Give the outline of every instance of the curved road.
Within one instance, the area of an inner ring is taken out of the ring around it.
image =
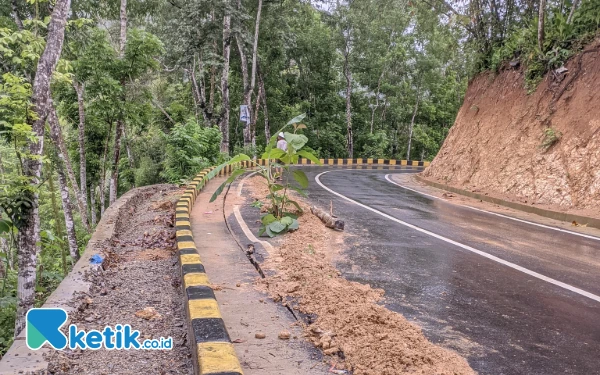
[[[600,374],[600,238],[520,221],[450,203],[394,184],[394,174],[420,171],[416,169],[354,170],[311,167],[304,169],[313,181],[309,190],[309,199],[326,204],[333,200],[336,214],[346,221],[346,256],[338,265],[347,278],[366,283],[385,290],[387,307],[420,324],[429,339],[457,351],[467,358],[472,367],[481,374]]]

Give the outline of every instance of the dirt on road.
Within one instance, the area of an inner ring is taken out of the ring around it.
[[[475,374],[466,361],[456,353],[429,342],[419,327],[409,322],[401,315],[391,311],[380,305],[384,297],[384,292],[359,283],[346,280],[331,262],[342,252],[344,234],[325,227],[310,211],[307,203],[297,197],[304,212],[299,218],[300,230],[275,239],[276,253],[260,266],[273,275],[259,281],[259,286],[265,289],[274,300],[289,304],[305,316],[298,324],[303,326],[306,337],[330,357],[335,370],[339,374],[351,373],[357,375],[434,374]],[[268,192],[258,176],[245,181],[253,199],[263,200]]]
[[[113,327],[117,324],[130,324],[132,329],[141,331],[140,340],[173,337],[173,350],[67,350],[51,352],[49,371],[54,374],[193,374],[191,354],[188,344],[186,322],[175,241],[174,215],[176,201],[181,192],[175,185],[158,185],[152,189],[145,189],[138,204],[126,206],[121,212],[116,227],[116,235],[105,245],[102,253],[104,270],[100,269],[87,276],[92,283],[89,294],[76,296],[70,303],[79,308],[76,313],[70,315],[70,324],[76,324],[79,330],[102,330],[107,325]]]

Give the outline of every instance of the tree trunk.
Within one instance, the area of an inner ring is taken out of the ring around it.
[[[50,90],[50,81],[60,56],[64,40],[64,33],[71,0],[56,0],[48,27],[46,45],[43,52],[38,61],[36,73],[32,88],[32,102],[37,118],[33,123],[32,130],[39,142],[29,142],[28,151],[31,156],[24,163],[23,174],[31,179],[31,183],[35,188],[39,183],[41,172],[41,159],[43,147],[45,122],[51,105]],[[37,259],[40,249],[40,221],[38,209],[38,194],[33,192],[30,196],[32,208],[24,214],[23,223],[19,229],[17,297],[18,302],[14,333],[17,337],[25,326],[25,316],[28,310],[34,306],[35,298],[36,273]]]
[[[51,138],[55,146],[56,156],[55,161],[63,210],[67,241],[69,248],[69,252],[74,263],[79,259],[79,255],[74,222],[71,203],[70,201],[67,181],[64,169],[65,165],[63,159],[59,156],[60,152],[57,144],[56,143],[57,135],[55,132],[56,127],[61,125],[55,123],[59,120],[55,115],[51,114],[48,118],[51,131]],[[49,180],[52,185],[53,177],[51,173]],[[62,237],[62,229],[56,233]],[[50,189],[54,190],[53,185]],[[52,197],[54,199],[53,194]]]
[[[226,15],[224,16],[223,27],[223,69],[221,81],[222,101],[222,113],[219,126],[222,134],[221,148],[221,152],[229,153],[229,118],[230,114],[229,91],[229,69],[230,61],[231,39],[231,15],[229,14],[229,10],[226,10]]]
[[[252,93],[249,82],[248,65],[246,56],[244,50],[243,45],[237,34],[235,38],[237,43],[241,62],[242,76],[243,95],[242,104],[247,106],[250,118],[252,118],[251,103],[251,97]],[[248,122],[244,126],[243,131],[244,147],[248,147],[251,143],[251,128]]]
[[[109,187],[109,206],[113,204],[117,200],[118,184],[119,166],[121,147],[121,142],[124,125],[122,120],[120,118],[117,122],[115,134],[113,155],[113,159],[110,182]]]
[[[580,0],[573,0],[572,6],[567,20],[567,24],[571,24],[573,19],[573,17],[579,5]]]
[[[347,148],[348,156],[351,160],[353,157],[353,145],[352,122],[351,104],[352,82],[352,76],[349,67],[349,53],[347,50],[344,56],[344,73],[346,80],[346,109],[347,131]]]
[[[110,181],[109,190],[109,206],[113,204],[117,199],[118,187],[119,164],[120,158],[122,138],[125,126],[124,121],[124,114],[122,109],[119,115],[120,117],[117,121],[114,143],[113,158],[113,164]],[[120,13],[120,55],[121,60],[124,56],[127,38],[127,0],[121,0]],[[122,94],[122,101],[124,104],[126,100],[125,93],[125,79],[121,79]]]
[[[87,231],[91,233],[87,211],[87,204],[86,199],[79,188],[72,165],[69,158],[62,134],[62,131],[56,111],[52,103],[48,118],[48,122],[51,130],[50,134],[53,141],[56,145],[58,150],[58,155],[62,163],[64,163],[65,168],[70,181],[78,203],[78,207],[80,212],[82,223]]]
[[[127,131],[126,127],[124,125],[123,130],[123,136],[125,140],[125,144],[127,155],[129,167],[130,167],[131,171],[133,171],[135,167],[135,163],[133,158],[133,154],[130,147],[131,142],[130,141]],[[135,179],[132,183],[133,188],[135,188]]]
[[[127,35],[127,0],[121,0],[120,9],[120,38],[119,53],[120,59],[124,57],[126,43]]]
[[[258,74],[259,84],[259,91],[260,99],[262,102],[263,110],[263,114],[265,125],[265,129],[264,127],[266,142],[268,143],[271,137],[269,119],[268,114],[268,110],[266,98],[266,94],[263,76],[259,70]]]
[[[546,0],[540,0],[539,5],[539,9],[538,18],[539,16],[538,25],[538,47],[540,51],[541,54],[544,54],[544,48],[545,26],[544,27],[545,20],[545,16]]]
[[[49,163],[49,175],[47,179],[50,192],[51,203],[54,219],[54,228],[56,236],[60,238],[64,238],[64,234],[62,230],[62,221],[60,218],[58,206],[56,198],[56,189],[54,183],[54,172],[52,167],[52,163]],[[60,246],[61,255],[61,259],[63,271],[63,276],[67,276],[68,271],[65,252],[66,253],[64,246]],[[58,160],[54,160],[54,162],[58,162]]]
[[[96,208],[96,202],[95,198],[96,190],[92,185],[92,188],[90,194],[90,201],[91,205],[90,209],[91,217],[91,223],[93,227],[95,227],[97,223]]]
[[[374,122],[375,112],[376,110],[379,106],[379,100],[381,84],[383,78],[385,73],[385,69],[383,69],[379,78],[375,97],[375,105],[372,107],[371,112],[370,132],[372,135],[374,128]]]
[[[11,0],[12,12],[13,18],[19,30],[22,31],[24,28],[21,18],[18,11],[17,2],[16,0]]]
[[[74,81],[73,85],[77,94],[78,101],[79,119],[78,137],[80,162],[80,184],[81,194],[83,198],[83,205],[87,214],[88,208],[87,202],[88,198],[87,179],[85,144],[85,119],[84,96],[84,85]]]
[[[409,135],[407,151],[407,160],[411,160],[410,156],[411,150],[411,144],[414,125],[415,120],[418,109],[419,102],[420,98],[419,97],[419,93],[417,93],[416,101],[412,117],[411,122],[409,126]]]
[[[109,128],[105,144],[103,155],[102,170],[102,174],[100,180],[100,206],[101,216],[103,216],[105,210],[105,206],[106,198],[105,200],[106,182],[106,165],[108,154],[108,144],[109,146],[112,130],[112,120],[109,124]]]

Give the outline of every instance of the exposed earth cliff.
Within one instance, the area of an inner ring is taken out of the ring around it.
[[[528,94],[524,87],[524,76],[522,70],[508,68],[496,75],[491,73],[478,75],[470,84],[455,123],[437,156],[423,174],[427,178],[454,186],[482,192],[522,202],[598,216],[600,204],[600,43],[596,41],[580,54],[573,57],[565,66],[568,70],[562,73],[550,72],[534,93]]]

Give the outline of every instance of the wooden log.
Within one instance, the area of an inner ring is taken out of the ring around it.
[[[331,215],[325,211],[313,205],[310,209],[312,213],[320,219],[325,225],[327,227],[338,230],[344,230],[344,220],[339,220],[335,218]]]

